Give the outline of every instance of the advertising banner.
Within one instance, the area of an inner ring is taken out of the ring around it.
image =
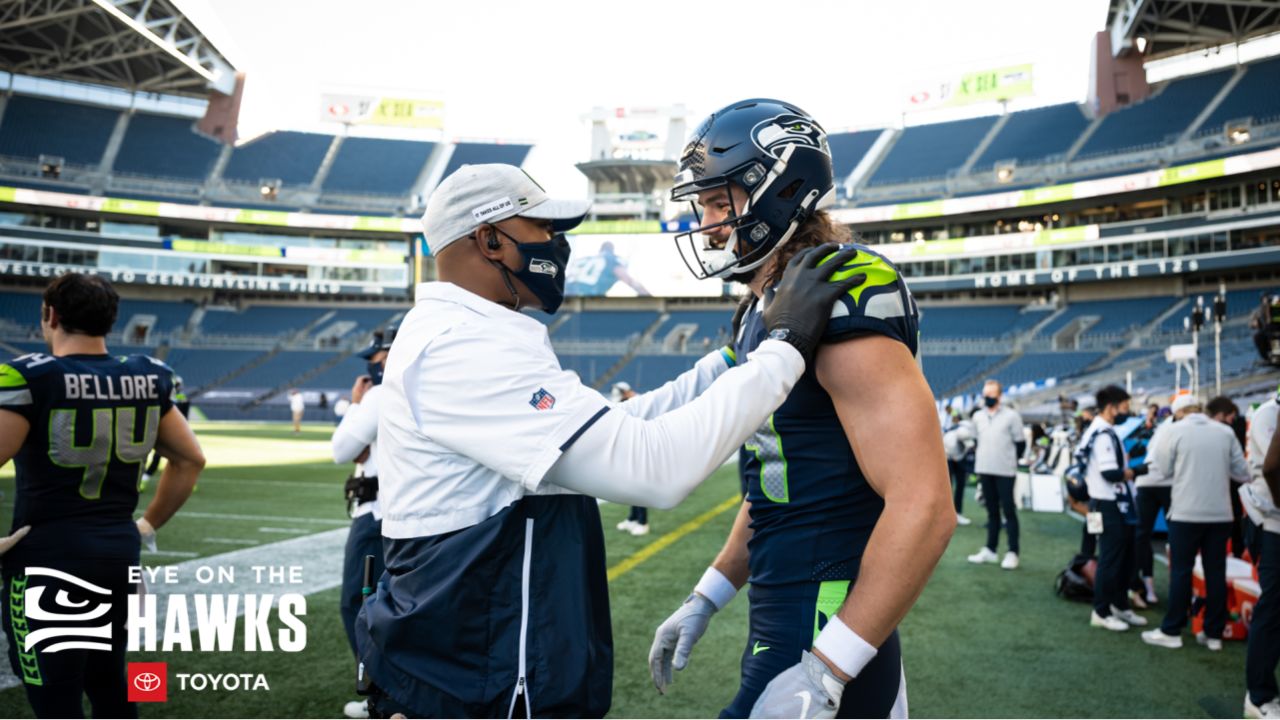
[[[1033,95],[1033,64],[1023,64],[965,73],[944,79],[936,84],[921,89],[909,96],[908,111],[956,107],[985,102],[997,102]]]
[[[648,234],[644,235],[570,235],[572,253],[566,275],[566,295],[588,297],[718,297],[724,294],[724,283],[712,280],[701,281],[694,278],[681,258],[671,234]]]
[[[390,127],[442,130],[444,126],[444,102],[439,100],[422,98],[390,97],[366,94],[324,93],[321,97],[321,120],[328,122],[334,122],[352,125],[368,125]]]

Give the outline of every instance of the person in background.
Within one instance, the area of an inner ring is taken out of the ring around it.
[[[1003,569],[1012,570],[1019,566],[1019,527],[1014,496],[1014,485],[1018,468],[1018,460],[1026,449],[1022,418],[1019,413],[1001,403],[1002,387],[998,380],[990,379],[984,383],[983,400],[985,408],[972,416],[977,443],[974,470],[978,475],[988,513],[987,544],[977,552],[967,557],[970,564],[996,563],[1002,510],[1008,535],[1009,549],[1000,564]]]
[[[1228,427],[1236,438],[1243,451],[1246,440],[1239,427],[1240,415],[1238,406],[1227,397],[1220,396],[1211,399],[1205,407],[1205,412],[1211,419]],[[1231,485],[1230,500],[1233,515],[1229,547],[1232,555],[1238,558],[1242,558],[1246,545],[1244,531],[1244,515],[1238,492],[1243,483],[1232,479]]]
[[[643,536],[650,532],[648,521],[648,511],[646,507],[636,506],[631,506],[628,516],[625,520],[617,524],[616,528],[621,531],[628,532],[634,536]],[[616,403],[624,402],[637,396],[637,394],[627,382],[621,381],[614,384],[611,389],[610,400]]]
[[[1173,408],[1177,421],[1162,434],[1155,459],[1159,472],[1172,479],[1171,510],[1168,523],[1171,552],[1168,609],[1160,628],[1142,633],[1142,640],[1148,644],[1174,649],[1182,647],[1181,631],[1186,624],[1192,596],[1192,575],[1198,553],[1201,557],[1207,594],[1203,633],[1197,633],[1197,641],[1214,651],[1221,650],[1226,617],[1226,546],[1231,533],[1232,511],[1229,497],[1231,480],[1248,480],[1248,470],[1240,447],[1229,427],[1206,416],[1200,400],[1193,395],[1182,395],[1174,401]]]
[[[1122,388],[1111,384],[1099,390],[1096,396],[1097,414],[1081,438],[1080,448],[1089,447],[1086,481],[1090,497],[1087,528],[1097,539],[1099,560],[1094,589],[1094,601],[1090,625],[1113,631],[1126,631],[1131,626],[1144,626],[1148,621],[1132,610],[1127,591],[1135,566],[1134,538],[1137,519],[1132,481],[1136,473],[1129,468],[1124,446],[1113,427],[1129,420],[1130,395]]]
[[[973,457],[972,452],[976,443],[973,423],[965,418],[956,410],[948,408],[950,412],[947,416],[948,422],[944,427],[944,448],[946,452],[948,468],[953,486],[953,495],[958,525],[965,526],[971,524],[971,520],[962,514],[964,498],[969,476],[973,469],[972,461]]]
[[[1276,509],[1274,499],[1280,496],[1280,386],[1274,395],[1258,407],[1253,416],[1248,435],[1248,458],[1252,481],[1246,489],[1259,499],[1257,504],[1264,505],[1257,541],[1258,578],[1262,593],[1255,605],[1249,630],[1245,669],[1247,690],[1244,702],[1244,717],[1265,720],[1280,718],[1280,687],[1277,683],[1276,672],[1280,662],[1280,510]]]
[[[293,427],[294,434],[299,434],[301,429],[301,423],[305,409],[305,400],[299,390],[295,388],[289,391],[289,400],[292,417]]]
[[[1163,434],[1170,424],[1167,422],[1153,426],[1154,431],[1146,447],[1147,473],[1136,478],[1136,499],[1139,519],[1135,539],[1137,567],[1143,605],[1153,605],[1159,601],[1154,589],[1153,568],[1152,534],[1160,512],[1164,512],[1167,518],[1170,508],[1172,478],[1163,474],[1154,461]],[[1154,416],[1159,418],[1159,408],[1152,414],[1149,407],[1148,422]]]

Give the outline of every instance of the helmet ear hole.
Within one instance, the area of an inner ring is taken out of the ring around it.
[[[778,193],[778,197],[785,200],[789,200],[793,199],[799,190],[804,186],[804,179],[797,179],[785,187]]]

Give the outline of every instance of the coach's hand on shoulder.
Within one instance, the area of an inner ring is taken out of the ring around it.
[[[831,278],[857,255],[857,248],[849,248],[836,252],[840,247],[832,242],[798,252],[788,264],[777,290],[764,311],[764,322],[770,338],[781,339],[793,345],[809,363],[826,328],[834,303],[847,292],[865,281],[865,274],[857,274],[837,280]]]
[[[762,692],[753,706],[750,714],[750,718],[835,718],[844,692],[845,682],[836,677],[825,663],[810,652],[804,651],[800,662],[775,677]]]
[[[15,546],[30,531],[31,526],[27,525],[19,528],[13,533],[1,539],[0,540],[0,555],[4,554]]]
[[[649,656],[649,665],[653,681],[659,693],[664,693],[673,680],[672,669],[683,670],[686,666],[693,646],[705,632],[712,616],[717,610],[715,604],[696,592],[691,594],[683,605],[657,628]]]

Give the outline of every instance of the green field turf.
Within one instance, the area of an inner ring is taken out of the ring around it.
[[[1145,647],[1135,632],[1116,634],[1088,627],[1089,606],[1060,600],[1052,594],[1051,581],[1079,544],[1080,523],[1066,516],[1023,513],[1023,568],[1011,573],[994,566],[972,567],[963,559],[984,541],[978,507],[968,507],[974,526],[959,529],[927,590],[901,628],[911,713],[918,717],[1240,717],[1243,692],[1244,644],[1228,642],[1223,653],[1213,654],[1189,641],[1181,651]],[[720,546],[733,519],[736,473],[724,468],[675,511],[651,513],[652,534],[638,539],[613,529],[628,509],[611,503],[601,506],[608,554],[616,659],[612,717],[714,717],[736,692],[739,660],[746,637],[746,594],[718,615],[666,696],[658,696],[648,677],[646,658],[654,629],[686,596]],[[210,461],[196,493],[181,513],[160,532],[160,549],[173,555],[144,555],[144,564],[180,563],[344,526],[341,484],[347,470],[327,461],[330,426],[310,425],[297,437],[287,427],[244,424],[202,424],[196,429]],[[351,660],[337,615],[337,590],[324,590],[308,597],[306,649],[299,653],[133,653],[129,659],[169,661],[170,702],[140,705],[141,717],[338,717],[344,702],[353,698]],[[264,673],[271,692],[177,691],[174,677],[179,672]],[[0,717],[31,717],[20,687],[0,691]],[[12,466],[0,468],[5,513],[12,513]],[[1165,583],[1164,567],[1157,565],[1157,585]],[[1144,614],[1158,623],[1158,612]]]

